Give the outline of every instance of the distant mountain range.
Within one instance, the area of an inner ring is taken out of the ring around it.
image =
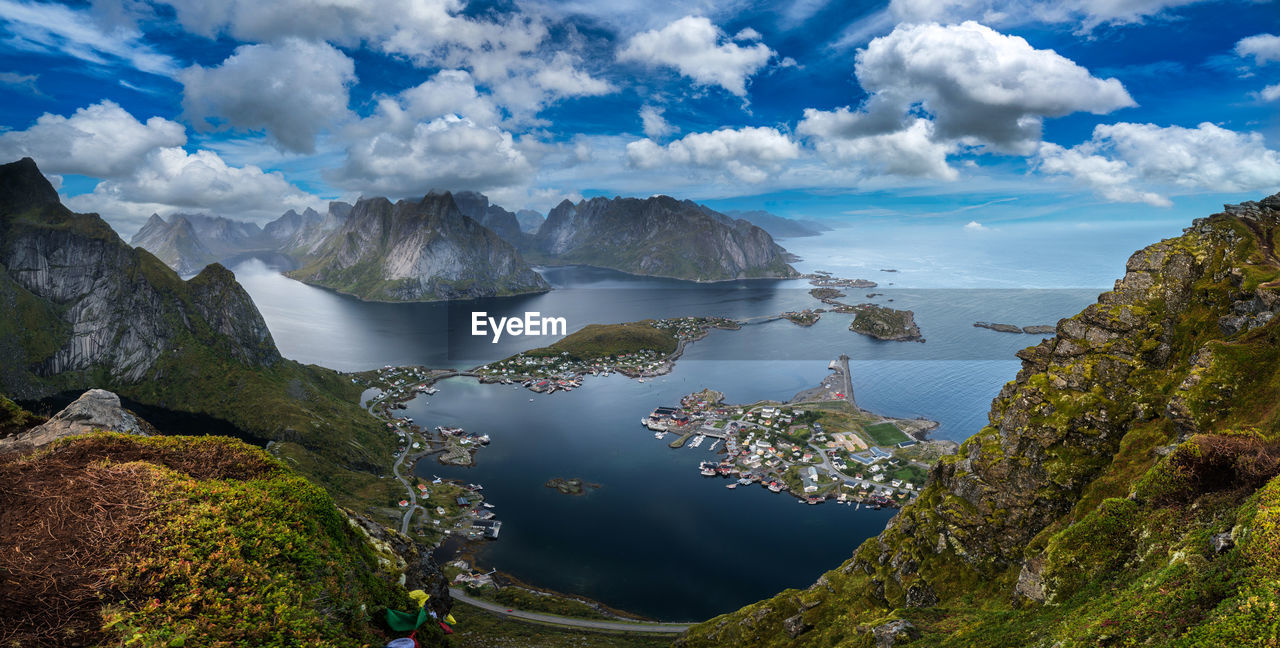
[[[462,213],[456,195],[432,192],[419,201],[402,200],[394,204],[384,198],[361,199],[346,219],[307,259],[306,265],[288,275],[300,280],[372,300],[403,301],[475,298],[547,291],[550,287],[541,276],[525,263],[513,245],[489,228]],[[521,236],[513,213],[487,205],[487,199],[477,193],[461,197],[470,210],[478,210],[500,229]]]
[[[732,218],[745,220],[763,229],[772,236],[778,238],[795,238],[815,236],[832,229],[818,221],[784,218],[763,210],[751,210],[747,211],[733,210],[724,213]]]
[[[361,199],[356,205],[331,201],[326,213],[290,210],[264,227],[219,216],[177,213],[166,219],[154,214],[132,239],[132,244],[146,249],[185,277],[208,265],[252,253],[280,253],[294,261],[293,278],[371,300],[418,300],[461,299],[545,291],[550,288],[525,260],[547,265],[581,264],[616,269],[627,273],[704,281],[794,276],[789,254],[774,242],[767,229],[697,204],[668,197],[596,199],[577,203],[563,202],[545,217],[528,209],[516,214],[490,202],[486,195],[472,191],[431,192],[420,201],[392,202],[384,198]],[[749,212],[750,216],[783,232],[810,231],[808,226],[762,212]]]
[[[530,257],[542,262],[579,264],[610,268],[636,274],[706,281],[769,277],[791,277],[798,273],[787,264],[791,257],[768,233],[744,220],[736,220],[690,201],[681,201],[665,195],[645,199],[600,197],[573,203],[566,200],[552,209],[528,246]]]

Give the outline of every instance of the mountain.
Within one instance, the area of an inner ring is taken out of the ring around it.
[[[255,224],[217,216],[175,213],[167,221],[154,214],[130,241],[132,245],[146,249],[184,276],[193,274],[207,265],[245,252],[274,250],[279,245],[274,235],[279,233],[286,225],[276,226],[269,234]],[[274,224],[291,219],[287,214]],[[303,218],[291,211],[297,219]]]
[[[545,220],[545,217],[540,213],[536,211],[528,209],[521,209],[516,212],[517,221],[521,230],[528,234],[535,234]]]
[[[453,194],[455,202],[462,213],[491,230],[504,240],[515,246],[521,246],[524,238],[521,226],[516,215],[497,205],[491,204],[485,195],[470,191],[461,191]]]
[[[305,229],[311,227],[318,227],[324,217],[308,206],[301,215],[291,209],[275,220],[263,227],[263,233],[267,236],[278,246],[283,246]]]
[[[346,471],[380,470],[393,446],[374,418],[358,405],[360,389],[339,373],[282,359],[258,309],[230,271],[214,263],[186,282],[149,252],[128,246],[97,214],[75,214],[61,204],[55,191],[30,158],[0,166],[0,392],[19,399],[34,400],[92,388],[110,389],[133,402],[226,429],[260,443],[280,441],[280,451],[313,468],[310,474],[325,484],[346,476]]]
[[[817,236],[831,229],[816,221],[786,218],[761,210],[751,210],[747,211],[733,210],[724,213],[732,218],[745,220],[763,229],[776,238],[793,238]]]
[[[216,255],[203,244],[190,221],[184,218],[175,218],[171,224],[154,213],[144,226],[135,234],[130,243],[135,246],[145,248],[182,276],[189,276],[198,272],[207,265],[216,261]]]
[[[489,229],[463,214],[450,193],[430,193],[419,202],[403,200],[393,204],[385,198],[362,199],[355,205],[345,223],[328,237],[304,267],[289,274],[296,279],[370,300],[411,301],[472,298],[540,292],[550,289],[544,280],[526,264],[514,247]]]
[[[279,239],[278,251],[299,259],[315,253],[331,233],[337,231],[346,221],[353,206],[344,202],[334,201],[329,203],[326,213],[322,216],[309,208],[297,219],[288,218],[292,210],[266,226],[264,230],[270,229],[279,231],[281,235]]]
[[[789,255],[763,230],[744,221],[737,221],[689,201],[679,201],[666,195],[647,198],[595,198],[574,204],[566,200],[553,208],[530,244],[531,255],[536,261],[554,264],[580,264],[616,269],[627,273],[707,281],[746,278],[795,276],[797,272],[788,265]]]
[[[992,402],[988,424],[933,468],[919,498],[899,512],[880,535],[858,546],[850,559],[805,590],[791,590],[693,627],[677,646],[1046,646],[1261,646],[1276,640],[1280,588],[1280,411],[1274,406],[1280,375],[1280,263],[1273,246],[1280,229],[1279,194],[1195,221],[1182,235],[1141,249],[1127,261],[1125,276],[1084,311],[1057,324],[1055,337],[1017,353],[1023,367]]]

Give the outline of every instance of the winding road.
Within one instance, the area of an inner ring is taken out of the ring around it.
[[[450,593],[454,600],[500,615],[541,623],[563,626],[619,632],[660,633],[682,633],[693,624],[680,623],[611,621],[573,618],[541,613],[515,610],[502,605],[470,597],[462,589],[450,588]]]

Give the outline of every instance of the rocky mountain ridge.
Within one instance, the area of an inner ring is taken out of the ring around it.
[[[362,199],[355,205],[345,223],[324,242],[303,267],[288,274],[296,279],[372,300],[407,301],[488,297],[547,291],[550,287],[521,257],[514,247],[489,229],[462,213],[450,192],[428,194],[420,201],[403,200],[393,204],[385,198]]]
[[[532,259],[551,263],[592,265],[635,274],[707,281],[796,276],[795,270],[788,265],[790,257],[765,231],[745,221],[737,221],[690,201],[679,201],[667,195],[648,198],[595,198],[574,204],[566,200],[552,209],[527,248]]]

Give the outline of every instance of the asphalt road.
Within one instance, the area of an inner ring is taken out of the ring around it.
[[[692,624],[672,623],[608,621],[604,620],[578,619],[547,614],[515,610],[502,605],[473,598],[460,589],[450,587],[450,594],[454,599],[463,603],[505,616],[543,623],[564,626],[601,630],[623,632],[660,633],[682,633]]]

